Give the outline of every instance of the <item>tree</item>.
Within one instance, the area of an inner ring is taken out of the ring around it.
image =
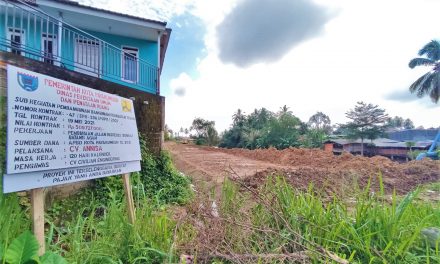
[[[291,146],[299,146],[299,142],[298,140],[300,133],[300,131],[302,121],[294,115],[289,111],[279,113],[278,118],[272,118],[268,123],[262,130],[261,137],[259,140],[259,146],[265,148],[272,146],[278,149],[282,149],[287,148]]]
[[[409,67],[412,69],[418,66],[431,66],[432,68],[430,71],[423,75],[414,82],[409,88],[411,93],[415,93],[420,98],[426,95],[428,95],[434,103],[438,103],[439,99],[440,91],[440,42],[433,40],[426,44],[418,53],[419,56],[426,56],[424,57],[419,57],[412,59],[409,63]]]
[[[309,129],[301,138],[302,147],[313,148],[321,148],[325,139],[326,139],[328,135],[322,130],[314,129]]]
[[[317,112],[309,118],[308,125],[311,129],[314,129],[326,132],[326,133],[330,133],[331,129],[331,121],[329,117],[325,114],[321,112]]]
[[[414,129],[415,127],[413,121],[411,119],[407,118],[408,119],[405,119],[403,123],[403,127],[406,129]]]
[[[263,128],[263,127],[267,125],[268,121],[274,117],[274,114],[266,109],[264,108],[260,108],[262,109],[255,109],[252,113],[248,115],[246,119],[247,123],[247,127],[250,129],[254,129],[259,130]]]
[[[407,118],[407,119],[397,116],[394,117],[390,117],[388,118],[386,123],[387,123],[388,128],[393,129],[401,130],[404,129],[413,129],[414,127],[414,125],[411,119]]]
[[[358,102],[354,109],[349,110],[346,114],[347,119],[348,117],[352,121],[342,126],[346,129],[348,138],[356,139],[361,138],[361,154],[363,157],[364,151],[364,139],[368,139],[373,140],[377,138],[383,134],[385,130],[388,117],[384,109],[381,109],[377,106],[379,105],[367,104],[363,102]]]
[[[169,128],[167,124],[165,124],[164,129],[164,140],[167,141],[171,140],[173,136],[173,131]]]
[[[278,113],[278,116],[282,116],[287,114],[292,115],[292,111],[289,110],[289,106],[288,108],[285,104],[283,107],[281,107]]]
[[[210,121],[200,118],[195,118],[192,123],[192,125],[190,129],[195,131],[196,133],[195,140],[196,138],[196,144],[207,144],[211,146],[217,144],[219,139],[218,138],[218,134],[216,130],[215,129],[215,123],[214,121]]]
[[[321,147],[328,134],[330,134],[332,129],[331,124],[330,118],[325,114],[321,112],[317,112],[309,118],[307,125],[308,129],[304,132],[305,136],[303,137],[304,141],[303,145],[307,147],[312,147],[314,148]]]
[[[402,129],[403,127],[404,119],[402,117],[396,116],[394,117],[389,117],[386,122],[388,127],[394,129]]]
[[[242,110],[240,109],[239,108],[235,114],[234,112],[232,119],[233,117],[233,124],[234,126],[238,126],[242,127],[244,124],[245,120],[245,116]]]
[[[219,138],[218,133],[214,127],[214,122],[213,124],[208,126],[207,128],[206,135],[206,142],[209,146],[213,146],[218,144],[219,142]]]

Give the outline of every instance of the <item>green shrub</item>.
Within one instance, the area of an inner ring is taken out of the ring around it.
[[[131,179],[133,187],[133,197],[137,200],[143,197],[155,200],[155,203],[159,205],[164,204],[183,204],[189,201],[193,195],[190,186],[190,180],[185,176],[176,170],[168,153],[163,150],[159,156],[153,155],[147,147],[146,140],[140,136],[141,154],[142,158],[141,163],[141,171],[138,173],[132,173]],[[122,199],[124,194],[122,180],[120,176],[110,177],[97,180],[95,188],[93,192],[98,199],[104,201],[108,198],[110,190],[117,191],[118,198]]]

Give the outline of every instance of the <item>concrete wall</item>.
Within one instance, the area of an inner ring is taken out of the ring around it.
[[[63,80],[121,96],[127,98],[135,98],[134,103],[134,107],[137,121],[138,131],[146,137],[148,146],[153,153],[159,154],[162,149],[165,111],[165,99],[164,97],[137,90],[121,85],[87,75],[65,69],[10,53],[0,51],[0,96],[6,96],[6,65],[9,64],[32,71],[52,76]],[[63,193],[65,194],[65,188],[69,188],[73,191],[77,190],[77,185],[73,184],[73,186],[67,187],[63,187]],[[5,106],[1,106],[2,114],[6,110]]]

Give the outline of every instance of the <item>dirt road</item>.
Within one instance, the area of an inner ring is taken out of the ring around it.
[[[262,183],[269,174],[284,176],[291,185],[297,188],[306,188],[311,184],[329,193],[340,193],[354,188],[359,185],[364,188],[371,178],[373,190],[379,190],[379,175],[382,175],[384,186],[387,192],[391,192],[394,188],[398,193],[405,193],[423,183],[440,181],[440,162],[431,160],[415,161],[404,164],[400,164],[383,157],[368,158],[344,154],[340,156],[335,156],[331,153],[315,149],[287,149],[283,150],[269,149],[259,150],[223,149],[166,142],[165,147],[171,154],[177,168],[184,173],[191,176],[194,180],[209,184],[219,185],[226,176],[231,176],[231,169],[251,186],[255,187]]]
[[[196,180],[200,180],[218,184],[223,182],[224,178],[230,176],[234,172],[241,177],[246,177],[251,176],[269,169],[280,169],[283,167],[272,163],[244,157],[223,152],[216,148],[195,146],[196,145],[183,144],[179,144],[172,142],[165,142],[165,149],[171,153],[175,166],[183,173],[192,177]]]

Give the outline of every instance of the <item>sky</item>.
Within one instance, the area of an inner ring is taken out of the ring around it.
[[[385,109],[390,116],[399,116],[412,119],[416,126],[440,127],[440,104],[435,104],[427,98],[418,98],[407,90],[409,85],[430,68],[410,69],[408,63],[426,43],[433,39],[439,39],[438,15],[440,1],[436,0],[223,0],[80,0],[81,3],[120,12],[163,21],[173,30],[167,52],[161,79],[161,94],[166,97],[166,125],[176,131],[182,128],[189,128],[193,119],[197,117],[215,121],[217,130],[222,131],[230,127],[232,114],[239,108],[248,113],[263,107],[275,112],[285,105],[304,122],[318,110],[327,114],[334,124],[348,122],[344,114],[359,101],[376,104]]]

